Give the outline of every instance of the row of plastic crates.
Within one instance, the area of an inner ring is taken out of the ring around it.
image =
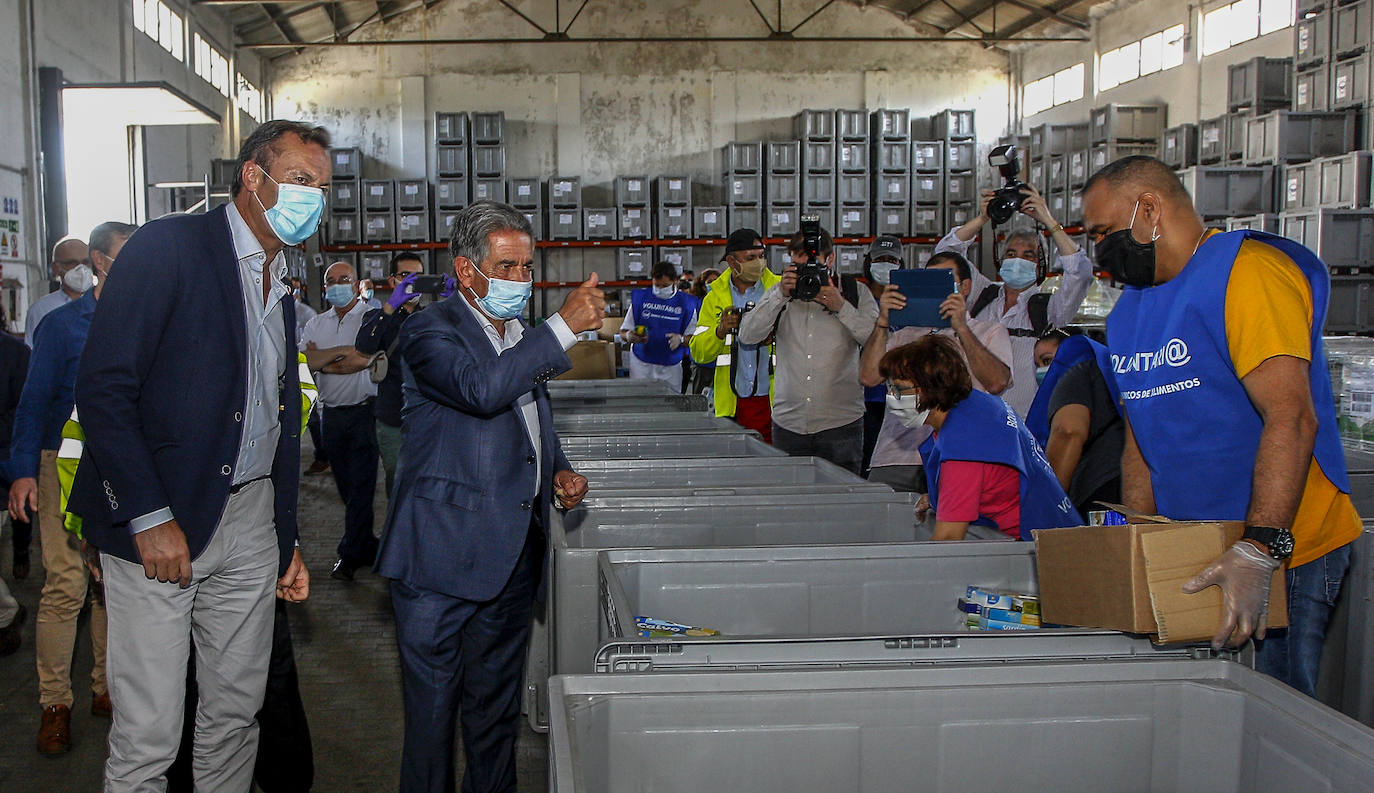
[[[1259,113],[1288,108],[1291,102],[1293,58],[1277,58],[1257,57],[1228,67],[1228,110],[1233,113],[1243,110],[1251,110]]]
[[[1345,60],[1319,64],[1294,74],[1294,92],[1293,109],[1301,111],[1356,109],[1367,105],[1374,96],[1371,92],[1371,72],[1374,56],[1367,53]]]
[[[505,139],[505,119],[504,112],[461,112],[439,111],[434,114],[434,139],[438,144],[491,143],[503,143]]]
[[[1109,163],[1124,156],[1139,154],[1156,155],[1159,149],[1158,144],[1151,142],[1104,142],[1095,144],[1088,148],[1062,154],[1056,154],[1032,161],[1026,167],[1027,181],[1044,192],[1055,190],[1076,189],[1083,186],[1092,173]]]
[[[1029,160],[1036,161],[1055,155],[1067,155],[1073,152],[1090,148],[1094,144],[1116,142],[1135,142],[1158,141],[1165,126],[1167,110],[1164,105],[1141,105],[1110,104],[1091,109],[1089,121],[1066,124],[1041,124],[1030,129],[1027,144]]]
[[[1358,151],[1343,155],[1316,159],[1307,163],[1284,166],[1277,204],[1279,209],[1286,211],[1320,208],[1361,208],[1370,206],[1371,190],[1371,160],[1374,156],[1368,151]]]
[[[976,143],[972,140],[932,140],[827,141],[796,140],[765,142],[737,142],[726,145],[722,172],[728,175],[769,174],[809,174],[881,172],[894,172],[947,170],[964,171],[976,168]]]
[[[804,202],[817,204],[866,205],[870,203],[906,203],[911,200],[913,175],[909,173],[838,173],[776,174],[765,177],[758,174],[725,174],[726,202],[731,206],[758,206],[770,203],[785,204]],[[925,178],[933,184],[943,182],[938,175],[918,174],[914,178]]]
[[[569,208],[551,208],[547,210],[547,238],[553,240],[608,240],[714,238],[723,237],[728,234],[727,222],[729,214],[724,206],[675,207],[667,206],[654,211],[643,207]]]
[[[1369,52],[1374,35],[1374,4],[1369,0],[1356,0],[1352,2],[1326,5],[1299,12],[1294,27],[1294,65],[1301,70],[1327,63],[1350,58]]]
[[[975,110],[948,109],[927,117],[912,118],[908,109],[882,109],[869,112],[861,110],[807,110],[799,111],[793,118],[793,133],[796,138],[806,141],[867,141],[871,139],[888,140],[941,138],[946,139],[970,139],[975,137]]]
[[[1227,230],[1254,229],[1281,235],[1301,243],[1316,253],[1328,267],[1341,271],[1354,269],[1369,270],[1374,267],[1374,209],[1340,209],[1319,208],[1306,210],[1233,217],[1226,220]]]
[[[471,144],[437,145],[435,151],[436,163],[436,173],[441,177],[458,177],[470,175],[477,177],[500,177],[506,175],[505,143],[493,143],[491,144]]]

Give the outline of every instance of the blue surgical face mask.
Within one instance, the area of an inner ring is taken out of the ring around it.
[[[270,209],[265,207],[255,192],[254,197],[263,208],[266,221],[276,236],[287,245],[298,245],[316,232],[324,209],[324,194],[321,189],[299,185],[279,183],[259,166],[259,171],[278,186],[277,202]]]
[[[1035,263],[1025,259],[1014,257],[1008,257],[1002,261],[999,270],[999,274],[1005,284],[1010,288],[1016,290],[1026,289],[1036,282],[1037,268]]]
[[[374,294],[374,289],[367,289],[366,290],[362,290],[360,294],[363,300],[367,301],[372,299]]]
[[[1049,366],[1049,365],[1036,367],[1036,376],[1037,384],[1043,384],[1049,370]]]
[[[342,308],[348,305],[353,301],[355,296],[352,285],[348,284],[335,284],[326,286],[325,294],[326,301],[336,308]]]
[[[529,282],[490,278],[474,265],[474,269],[488,281],[488,291],[486,297],[477,297],[474,290],[473,295],[479,308],[490,317],[503,320],[514,319],[522,313],[532,293],[533,282]]]

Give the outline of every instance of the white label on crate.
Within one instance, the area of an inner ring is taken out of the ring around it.
[[[844,216],[845,222],[848,223],[857,223],[861,220],[860,212],[856,211],[847,211]]]
[[[565,213],[559,213],[559,225],[570,225],[574,222],[573,215]]]
[[[718,223],[718,212],[710,211],[703,213],[703,221],[707,224],[714,224]]]
[[[962,190],[961,185],[963,181],[962,179],[951,179],[949,185],[949,192],[953,195],[962,195]]]
[[[668,182],[669,189],[675,191],[683,189],[683,184],[682,180],[678,179],[670,179]]]
[[[935,188],[935,179],[922,179],[920,183],[920,188],[924,191],[933,191]]]
[[[668,217],[673,218],[679,218],[683,216],[684,212],[684,208],[668,208],[667,211]]]
[[[369,220],[369,229],[375,230],[384,228],[386,225],[386,219],[381,217],[377,217]]]
[[[900,223],[900,213],[892,212],[888,212],[885,223],[889,225],[895,225]]]
[[[603,215],[594,214],[587,217],[587,224],[589,229],[595,228],[606,225],[606,217]]]
[[[369,194],[373,196],[380,196],[384,194],[385,190],[384,185],[370,185],[369,188]]]
[[[627,189],[631,192],[639,192],[643,189],[641,181],[632,179],[627,182]]]
[[[1305,26],[1300,26],[1298,30],[1296,50],[1300,53],[1306,53],[1309,48],[1310,34],[1310,30]]]
[[[899,194],[901,191],[901,182],[895,180],[888,183],[887,192],[890,194]]]
[[[405,195],[410,196],[417,195],[419,191],[419,186],[414,184],[405,184],[404,189]]]
[[[1286,197],[1286,206],[1295,206],[1299,203],[1298,193],[1300,179],[1296,177],[1290,177],[1287,182]]]
[[[1348,415],[1352,418],[1369,420],[1374,417],[1374,391],[1366,391],[1350,390],[1349,395],[1350,405]]]
[[[1218,145],[1220,141],[1220,127],[1209,127],[1203,131],[1203,135],[1204,143],[1211,145]]]
[[[346,199],[351,198],[352,194],[351,187],[346,184],[342,184],[337,187],[336,191],[339,198]]]
[[[673,224],[669,226],[669,233],[676,236],[679,236],[683,234],[682,225],[680,224]]]
[[[350,218],[340,218],[338,221],[338,227],[340,231],[348,231],[352,229],[353,224]]]
[[[526,184],[521,184],[517,186],[517,195],[522,197],[526,197],[530,195],[531,191],[530,185]]]
[[[349,164],[350,155],[346,153],[340,153],[336,155],[336,164],[341,166]]]
[[[417,216],[401,216],[401,223],[402,227],[407,229],[418,226],[420,218]]]
[[[736,195],[742,195],[744,192],[744,182],[736,180],[732,183],[733,187],[733,193]]]

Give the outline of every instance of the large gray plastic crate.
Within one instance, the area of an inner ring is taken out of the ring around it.
[[[803,202],[809,204],[829,205],[835,202],[835,186],[836,182],[834,173],[806,173],[801,175],[801,193]]]
[[[1320,185],[1320,174],[1318,161],[1281,166],[1282,177],[1278,199],[1278,208],[1282,211],[1293,211],[1314,208],[1319,205]]]
[[[1089,123],[1084,123],[1047,125],[1042,132],[1041,149],[1046,156],[1058,154],[1065,154],[1074,150],[1087,148],[1093,140],[1090,134]]]
[[[620,239],[624,240],[649,239],[652,235],[652,224],[653,218],[648,208],[639,206],[623,206],[619,208]]]
[[[507,180],[507,191],[508,203],[518,208],[531,209],[538,209],[542,202],[542,190],[539,180],[535,178],[512,178]]]
[[[615,489],[657,487],[667,491],[675,487],[741,486],[822,483],[861,483],[866,480],[821,458],[782,456],[768,457],[707,459],[582,460],[578,462],[577,470],[588,479],[592,488]]]
[[[970,109],[947,109],[931,116],[931,136],[949,139],[972,138],[976,136],[975,111]]]
[[[1331,24],[1332,16],[1328,8],[1319,11],[1299,16],[1294,25],[1294,64],[1299,69],[1326,62],[1330,57],[1332,44],[1332,29]]]
[[[1138,155],[1157,156],[1159,149],[1158,143],[1100,142],[1093,145],[1090,151],[1090,172],[1096,172],[1110,163],[1127,156]]]
[[[870,176],[866,173],[840,173],[837,178],[837,192],[839,203],[846,205],[867,205],[870,200],[869,190],[870,182]]]
[[[886,492],[855,494],[761,494],[713,497],[705,509],[703,500],[653,494],[645,498],[602,499],[595,508],[581,507],[553,516],[550,533],[553,568],[550,592],[551,620],[548,624],[553,672],[559,674],[592,672],[598,647],[598,552],[608,548],[698,548],[910,542],[918,537],[914,519],[914,495]]]
[[[722,206],[695,206],[693,210],[693,237],[699,239],[706,239],[723,238],[727,236],[726,215],[726,208]]]
[[[465,177],[469,172],[469,150],[467,145],[438,145],[436,149],[436,172],[441,177]]]
[[[845,141],[838,144],[837,155],[837,168],[843,173],[861,173],[865,174],[869,171],[868,144],[863,142]]]
[[[614,183],[614,196],[616,203],[619,207],[647,207],[650,201],[651,183],[647,176],[617,176]]]
[[[976,145],[973,140],[965,141],[949,141],[946,145],[946,162],[948,170],[952,172],[971,171],[977,167]]]
[[[641,412],[705,412],[709,403],[705,396],[698,394],[670,394],[666,396],[647,397],[637,394],[618,394],[596,395],[568,394],[560,396],[556,406],[557,410],[564,413],[609,412],[617,414]],[[619,250],[652,254],[652,248],[625,247]],[[649,262],[652,258],[646,255],[644,260]]]
[[[835,236],[844,237],[868,236],[871,232],[872,224],[872,214],[869,207],[853,206],[846,206],[838,210],[835,230]],[[862,262],[862,252],[859,257]]]
[[[1335,58],[1342,59],[1366,52],[1369,48],[1371,31],[1374,27],[1371,23],[1371,0],[1355,0],[1355,2],[1336,4],[1332,10],[1332,53]]]
[[[842,109],[836,111],[838,136],[841,141],[867,141],[869,137],[869,117],[867,112],[863,110],[846,110]]]
[[[561,793],[691,793],[744,790],[754,793],[832,793],[836,791],[1016,791],[1020,793],[1100,793],[1104,791],[1245,791],[1252,793],[1367,790],[1374,773],[1374,732],[1244,665],[1228,661],[1172,659],[946,665],[932,668],[716,674],[571,676],[553,679],[550,749],[554,788]]]
[[[332,148],[330,152],[332,180],[356,180],[361,178],[362,168],[362,156],[359,148]]]
[[[836,166],[836,146],[833,140],[817,141],[803,141],[802,148],[803,170],[808,173],[832,174]]]
[[[581,191],[581,176],[555,176],[549,178],[547,183],[548,203],[549,207],[577,209],[582,205]]]
[[[897,141],[908,141],[910,134],[910,111],[906,109],[879,109],[873,111],[870,118],[870,132],[874,141],[882,140]]]
[[[396,181],[395,197],[397,210],[427,210],[430,204],[428,183],[422,179],[404,179]]]
[[[1357,114],[1349,111],[1304,113],[1282,110],[1246,120],[1245,163],[1250,164],[1266,164],[1307,161],[1318,157],[1342,154],[1355,149],[1359,118]]]
[[[652,249],[638,247],[630,248],[623,247],[617,249],[616,259],[617,265],[617,276],[620,280],[639,281],[650,281],[653,262]],[[560,412],[583,411],[587,409],[586,403],[598,404],[608,400],[586,399],[580,400],[569,398],[560,405]],[[641,409],[639,404],[628,399],[614,399],[610,400],[634,405],[634,409]],[[644,410],[657,410],[661,408],[658,404],[643,406]],[[664,403],[663,410],[672,410],[671,405]]]
[[[1205,218],[1260,214],[1273,211],[1274,167],[1251,167],[1197,166],[1181,171],[1179,175],[1184,187],[1192,197],[1199,213]]]
[[[767,169],[769,173],[782,173],[795,174],[800,167],[801,155],[801,146],[800,141],[772,141],[765,144]]]
[[[603,208],[583,208],[582,213],[582,223],[583,233],[586,239],[591,240],[599,239],[604,240],[614,240],[618,238],[620,227],[619,218],[616,208],[611,207]]]
[[[664,239],[685,239],[691,237],[692,231],[692,212],[690,207],[680,206],[661,206],[657,213],[657,238]]]
[[[573,397],[597,397],[643,395],[662,396],[676,393],[663,381],[625,378],[609,380],[552,380],[547,383],[548,392],[555,405],[560,398]]]
[[[1331,68],[1329,64],[1323,63],[1308,70],[1298,71],[1294,73],[1293,110],[1305,112],[1322,111],[1329,109]]]
[[[1198,124],[1184,124],[1167,130],[1163,134],[1160,149],[1160,159],[1167,165],[1175,169],[1188,167],[1198,164]]]
[[[789,236],[799,228],[800,208],[794,203],[792,204],[770,204],[767,208],[764,235],[768,237],[780,237]]]
[[[912,183],[911,194],[913,201],[919,204],[938,203],[945,201],[945,177],[943,173],[917,173],[912,175]]]
[[[1198,145],[1199,156],[1198,163],[1203,164],[1216,164],[1222,162],[1226,159],[1226,154],[1228,130],[1230,123],[1230,116],[1223,115],[1215,118],[1205,119],[1199,122]]]
[[[720,434],[709,436],[682,436],[662,437],[655,435],[590,436],[572,437],[562,442],[564,452],[571,460],[590,459],[602,460],[613,459],[714,459],[727,457],[786,456],[784,452],[760,440],[757,433],[740,428],[739,432],[732,434]]]
[[[943,171],[945,167],[944,154],[944,141],[914,141],[911,145],[911,167],[913,171],[937,173]]]
[[[1339,61],[1331,64],[1331,81],[1329,103],[1329,109],[1336,110],[1351,108],[1361,108],[1370,100],[1371,84],[1371,55],[1363,54],[1346,61]]]
[[[383,213],[364,213],[362,217],[363,243],[388,243],[396,241],[396,222],[394,213],[385,212]]]
[[[759,206],[746,206],[732,205],[727,208],[728,228],[729,233],[741,229],[751,229],[758,233],[763,227],[763,209]]]
[[[763,159],[763,144],[759,142],[732,142],[725,145],[722,150],[723,166],[723,171],[741,173],[757,173],[761,170]]]
[[[492,201],[504,203],[507,199],[506,192],[506,180],[501,177],[478,177],[471,179],[472,201]]]
[[[1249,216],[1228,218],[1226,231],[1245,230],[1254,230],[1277,234],[1280,230],[1279,216],[1275,214],[1261,214]]]
[[[1049,190],[1066,190],[1068,185],[1067,168],[1067,154],[1049,154],[1045,160],[1046,176],[1046,182]]]
[[[910,235],[911,207],[908,203],[901,205],[884,205],[871,208],[874,214],[874,232],[880,235],[885,234],[899,236],[905,236]]]
[[[692,183],[690,178],[684,175],[676,175],[672,176],[657,176],[654,181],[654,190],[656,206],[662,207],[669,206],[685,207],[691,204]]]
[[[362,239],[362,228],[358,212],[332,211],[328,221],[328,236],[331,244],[353,244],[360,243]]]
[[[704,413],[675,411],[641,411],[637,408],[628,408],[629,412],[566,412],[560,409],[562,401],[554,402],[554,427],[560,437],[575,435],[640,434],[681,434],[691,432],[723,431],[729,433],[737,432],[740,426],[732,421]],[[643,397],[633,394],[618,396],[585,396],[581,399],[666,399],[680,394],[672,393],[657,393]],[[563,397],[559,399],[577,399],[580,397]]]
[[[396,209],[395,198],[395,182],[391,180],[362,180],[362,204],[365,212],[391,212]]]
[[[1316,253],[1330,267],[1374,267],[1374,209],[1341,210],[1337,209],[1318,209],[1309,211],[1281,213],[1281,234],[1303,244]]]
[[[863,259],[865,248],[861,245],[836,245],[834,250],[835,260],[835,271],[841,274],[859,276],[863,275]]]
[[[504,142],[505,122],[504,112],[499,111],[495,112],[472,112],[471,117],[471,136],[476,143],[490,143],[495,144]]]
[[[725,186],[727,203],[733,206],[757,206],[763,202],[761,174],[753,173],[731,173],[726,176]]]
[[[1291,85],[1292,59],[1257,57],[1228,67],[1228,105],[1231,113],[1242,109],[1276,105],[1288,105],[1291,97]]]
[[[1371,158],[1374,154],[1368,151],[1360,151],[1333,157],[1323,158],[1313,161],[1319,170],[1320,190],[1316,202],[1318,206],[1334,208],[1359,208],[1370,206],[1371,168]]]
[[[1158,141],[1166,126],[1166,107],[1162,105],[1141,105],[1109,104],[1091,110],[1090,116],[1091,132],[1091,142],[1096,143],[1110,141]]]
[[[461,209],[469,203],[469,181],[465,178],[442,178],[436,181],[435,194],[435,202],[437,207],[441,209]]]
[[[550,240],[578,240],[583,238],[582,225],[582,211],[577,208],[550,208],[547,213],[547,235]]]
[[[776,174],[770,173],[767,178],[767,186],[766,201],[771,204],[797,204],[801,199],[801,183],[798,173],[786,173]]]
[[[812,110],[808,109],[797,113],[793,118],[793,135],[801,140],[824,141],[833,141],[836,135],[836,114],[834,110]]]
[[[902,140],[882,140],[874,143],[872,147],[873,165],[873,170],[880,172],[904,174],[911,170],[911,146],[909,142]]]
[[[953,203],[976,202],[979,197],[974,173],[949,173],[946,179],[946,202]]]
[[[445,112],[441,111],[435,113],[434,131],[436,143],[445,144],[459,144],[468,142],[469,130],[469,118],[466,112]]]
[[[944,205],[917,205],[912,208],[911,233],[916,236],[937,237],[942,237],[947,231],[944,220]],[[914,266],[914,262],[908,259],[907,266]]]
[[[505,148],[503,144],[486,144],[478,143],[471,146],[472,166],[472,173],[479,177],[503,177],[505,173]]]
[[[428,242],[431,237],[431,215],[426,209],[417,211],[397,211],[396,216],[396,237],[398,242]]]
[[[329,207],[331,212],[356,212],[359,208],[359,194],[358,183],[354,181],[335,181],[330,184],[329,197]]]
[[[1360,333],[1374,330],[1374,279],[1366,275],[1336,275],[1331,277],[1330,292],[1324,329],[1325,333]]]
[[[872,175],[873,199],[874,204],[908,204],[911,199],[910,175],[906,173],[876,173]]]
[[[1061,656],[1159,657],[1163,653],[1184,659],[1211,652],[1182,646],[1156,648],[1147,637],[1084,629],[1048,629],[1020,632],[975,632],[964,627],[964,615],[952,606],[969,585],[1032,594],[1039,592],[1033,543],[985,542],[904,543],[891,546],[626,550],[602,551],[598,559],[601,618],[596,671],[688,671],[815,667],[828,664],[896,665]],[[640,638],[633,620],[640,615],[718,630],[720,637]]]
[[[659,260],[669,262],[673,265],[678,276],[681,277],[685,272],[693,270],[693,246],[687,245],[675,245],[673,246],[663,246],[656,248],[656,256]]]

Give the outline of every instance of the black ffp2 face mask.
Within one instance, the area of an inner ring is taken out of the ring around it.
[[[1153,231],[1149,242],[1140,242],[1134,238],[1132,230],[1138,205],[1138,200],[1129,226],[1104,236],[1097,244],[1095,253],[1098,264],[1112,275],[1113,279],[1128,286],[1146,288],[1155,285],[1156,267],[1156,257],[1155,242],[1159,237],[1157,228]]]

